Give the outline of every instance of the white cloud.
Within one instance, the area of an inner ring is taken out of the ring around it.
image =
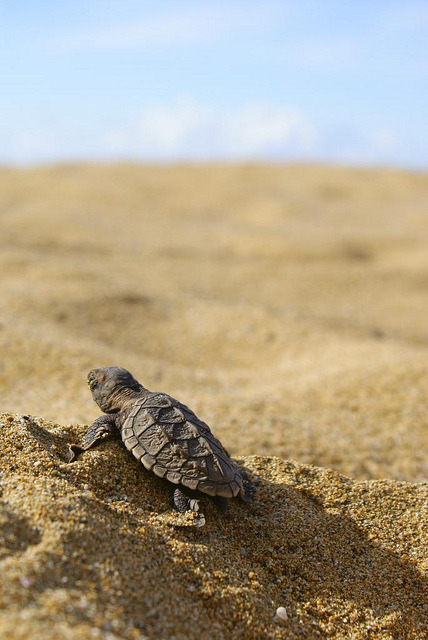
[[[155,105],[144,110],[138,129],[138,137],[142,154],[150,153],[169,156],[182,153],[191,152],[189,145],[198,143],[198,138],[208,133],[209,129],[217,125],[216,111],[213,107],[205,106],[198,106],[192,99],[179,99],[176,103],[168,106],[160,105]]]
[[[304,116],[298,112],[282,107],[265,104],[253,104],[245,107],[231,114],[227,123],[227,134],[231,144],[238,154],[250,154],[268,151],[271,147],[275,148],[293,145],[296,151],[311,150],[316,138],[313,128]]]
[[[140,152],[142,156],[165,158],[176,157],[196,159],[206,159],[223,158],[232,159],[270,157],[289,153],[300,154],[311,150],[316,140],[316,136],[312,126],[301,113],[285,107],[268,104],[249,104],[229,109],[220,109],[208,106],[200,105],[190,98],[182,98],[168,106],[152,106],[143,112],[137,136]]]
[[[249,103],[234,107],[225,108],[199,103],[190,97],[181,97],[168,104],[153,104],[146,107],[127,122],[118,122],[116,126],[88,120],[82,129],[79,119],[67,124],[60,120],[48,121],[35,126],[22,124],[17,132],[8,135],[3,148],[6,162],[21,163],[81,159],[89,160],[130,159],[149,161],[190,161],[305,158],[311,156],[318,143],[318,138],[313,127],[304,114],[284,106],[266,103]]]
[[[372,138],[374,149],[380,152],[391,152],[396,148],[397,144],[397,138],[395,133],[390,129],[385,127],[374,131],[372,135]]]

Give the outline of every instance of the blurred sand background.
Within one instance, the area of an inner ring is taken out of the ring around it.
[[[0,171],[1,259],[0,354],[0,410],[36,415],[64,424],[90,423],[99,413],[86,386],[87,370],[116,363],[127,368],[148,388],[166,391],[192,407],[209,424],[233,455],[273,455],[331,468],[358,479],[385,478],[415,481],[426,479],[428,371],[428,175],[400,171],[293,166],[64,166]]]

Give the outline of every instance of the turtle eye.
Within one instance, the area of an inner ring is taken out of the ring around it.
[[[91,391],[96,387],[98,382],[96,377],[95,374],[91,373],[93,374],[89,374],[87,384],[88,382],[88,387],[89,387]]]

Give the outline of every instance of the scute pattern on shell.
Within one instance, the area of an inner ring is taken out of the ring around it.
[[[228,455],[219,441],[212,434],[209,427],[202,421],[186,406],[166,394],[149,392],[137,401],[122,426],[121,433],[125,445],[146,468],[174,483],[209,494],[232,498],[242,491],[242,477],[235,463]]]

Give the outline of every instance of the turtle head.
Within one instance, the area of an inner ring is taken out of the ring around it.
[[[109,366],[111,367],[98,368],[91,371],[88,375],[87,381],[94,400],[104,413],[115,413],[122,410],[125,402],[127,401],[143,388],[141,384],[134,378],[130,372],[123,368],[116,366]]]

